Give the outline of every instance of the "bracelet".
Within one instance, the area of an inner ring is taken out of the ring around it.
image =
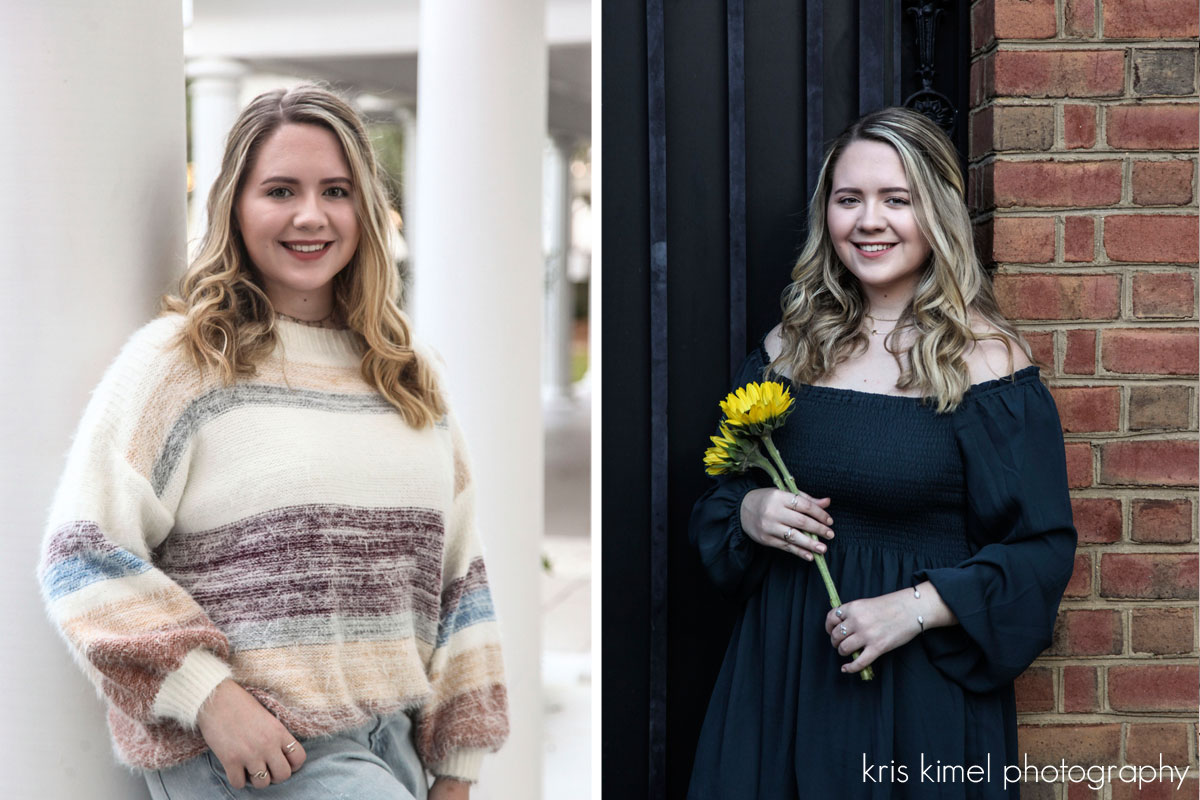
[[[920,633],[924,633],[924,622],[923,615],[917,614],[917,620],[920,627]],[[916,599],[920,599],[921,595],[918,588],[914,584],[913,588],[914,594]]]

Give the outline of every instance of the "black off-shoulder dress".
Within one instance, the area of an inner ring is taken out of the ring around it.
[[[1019,763],[1012,682],[1050,642],[1058,604],[1071,574],[1076,540],[1068,494],[1063,441],[1055,404],[1032,366],[1004,379],[974,385],[954,413],[940,414],[921,399],[791,384],[797,407],[773,438],[801,489],[816,497],[830,496],[835,535],[825,556],[843,602],[886,594],[930,579],[960,624],[931,630],[876,660],[874,682],[839,671],[845,660],[831,646],[823,624],[830,607],[820,576],[810,562],[751,541],[740,528],[740,505],[747,491],[770,484],[761,470],[719,481],[695,504],[689,534],[715,584],[746,603],[731,638],[701,732],[688,800],[1016,798],[1018,785],[1005,785],[1005,766]],[[768,357],[761,345],[742,367],[734,386],[762,379]]]

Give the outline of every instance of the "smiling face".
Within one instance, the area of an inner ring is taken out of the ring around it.
[[[889,305],[911,299],[931,249],[918,224],[908,181],[899,155],[889,144],[873,140],[855,140],[845,148],[835,164],[826,215],[829,236],[838,258],[859,281],[868,300],[873,304],[885,299]]]
[[[276,129],[262,144],[237,198],[235,212],[241,236],[263,288],[277,311],[301,319],[324,319],[333,309],[333,278],[351,261],[359,242],[359,231],[351,173],[337,137],[329,130],[318,125],[287,123]]]

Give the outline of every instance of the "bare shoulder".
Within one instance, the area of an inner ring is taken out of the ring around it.
[[[996,335],[1002,338],[979,338],[965,356],[972,384],[1005,377],[1028,366],[1032,363],[1018,343],[984,320],[976,318],[973,323],[972,330],[978,337]]]
[[[764,346],[768,357],[770,361],[774,361],[780,354],[782,350],[781,328],[781,324],[777,324],[768,333],[764,341]]]

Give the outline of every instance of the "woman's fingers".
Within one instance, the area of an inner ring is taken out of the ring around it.
[[[809,560],[813,560],[813,553],[824,553],[827,549],[825,545],[803,532],[794,528],[782,524],[773,532],[777,539],[777,546]]]
[[[859,672],[872,664],[879,653],[875,651],[872,648],[868,647],[863,649],[859,656],[850,662],[842,666],[842,672],[853,674]]]
[[[231,765],[226,768],[226,776],[228,781],[232,788],[241,789],[245,787],[247,780],[247,772],[245,768],[241,766],[235,766]]]
[[[267,768],[271,783],[282,783],[291,777],[292,769],[289,761],[281,749],[267,756]]]
[[[796,501],[794,503],[784,502],[780,515],[783,520],[804,518],[823,526],[833,525],[833,518],[826,510],[828,498],[823,505],[811,499],[807,499],[794,495],[784,495]]]
[[[812,553],[803,548],[800,543],[813,541],[803,534],[794,534],[790,536],[784,535],[780,536],[778,540],[775,540],[775,546],[783,551],[796,555],[800,558],[810,561],[812,560]]]
[[[293,739],[291,742],[283,747],[283,752],[293,772],[299,769],[306,759],[306,753],[303,747],[297,740]]]
[[[249,774],[250,784],[255,788],[261,789],[265,788],[271,784],[271,775],[266,763],[261,761],[249,766],[245,769]]]
[[[779,521],[781,525],[802,530],[819,536],[826,539],[832,539],[834,535],[833,530],[819,518],[797,512],[786,512]]]

